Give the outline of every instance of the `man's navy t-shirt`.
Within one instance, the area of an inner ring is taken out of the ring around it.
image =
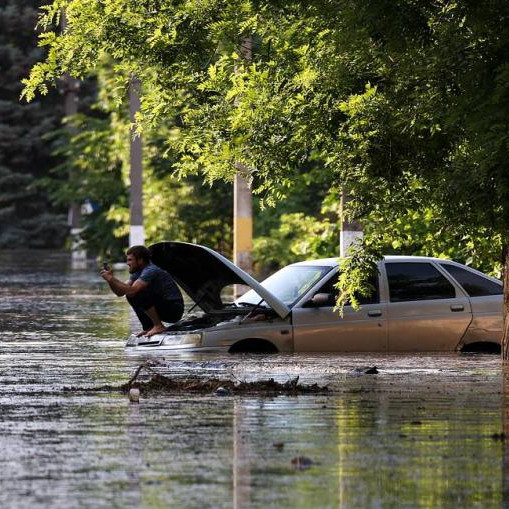
[[[129,280],[134,283],[138,278],[149,284],[147,290],[154,295],[161,297],[165,300],[172,301],[182,301],[182,295],[179,289],[170,274],[164,270],[152,263],[150,263],[139,272],[132,273]]]

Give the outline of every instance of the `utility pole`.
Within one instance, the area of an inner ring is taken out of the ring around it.
[[[340,218],[341,225],[340,240],[340,257],[345,257],[349,255],[350,246],[358,239],[362,240],[363,236],[362,229],[358,221],[347,221],[345,218],[345,209],[348,203],[351,199],[346,191],[342,191],[341,195]]]
[[[234,232],[233,239],[234,247],[233,252],[234,264],[249,273],[252,273],[253,266],[252,259],[252,243],[253,231],[252,208],[252,194],[249,185],[249,176],[250,170],[240,163],[236,165],[237,172],[234,178]],[[240,54],[244,60],[250,61],[252,57],[252,39],[249,35],[242,39]],[[248,289],[242,285],[235,285],[234,292],[236,299]]]
[[[131,76],[129,88],[129,106],[131,126],[130,133],[130,223],[129,246],[145,244],[145,235],[143,223],[143,178],[142,155],[142,138],[136,131],[135,123],[136,121],[136,115],[140,110],[140,101],[141,83],[137,77]]]
[[[81,236],[83,230],[82,225],[81,203],[72,202],[69,206],[68,213],[68,224],[70,228],[71,242],[71,263],[76,267],[81,266],[86,260],[86,251]],[[64,105],[64,114],[68,121],[67,127],[69,134],[70,139],[76,134],[76,130],[69,121],[78,111],[78,107],[80,82],[66,72],[62,78],[63,85]],[[61,22],[61,28],[63,34],[67,31],[67,18],[64,10],[62,11]],[[73,179],[72,171],[68,178]]]
[[[253,222],[252,219],[252,195],[248,180],[249,170],[239,163],[237,166],[237,172],[234,179],[234,263],[247,272],[252,272],[252,257],[251,253],[252,249]]]

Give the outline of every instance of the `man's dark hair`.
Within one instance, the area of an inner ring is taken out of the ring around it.
[[[150,254],[149,249],[142,245],[136,245],[138,246],[133,246],[129,248],[126,252],[126,255],[131,255],[135,257],[136,259],[140,259],[146,262],[150,262]]]

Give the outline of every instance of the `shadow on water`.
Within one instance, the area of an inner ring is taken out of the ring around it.
[[[164,373],[176,377],[208,377],[252,381],[272,377],[282,383],[299,375],[301,383],[327,384],[331,390],[328,394],[267,397],[259,395],[221,397],[186,393],[159,394],[140,399],[140,404],[130,404],[126,396],[115,392],[63,392],[63,386],[86,387],[124,384],[146,358],[123,351],[124,340],[135,323],[124,301],[113,297],[93,270],[72,271],[66,256],[36,252],[0,254],[0,314],[1,348],[0,393],[1,507],[232,507],[467,507],[504,507],[509,475],[509,417],[504,402],[502,369],[498,356],[474,355],[331,355],[217,356],[198,354],[156,356]],[[366,376],[354,368],[377,365],[380,373]]]

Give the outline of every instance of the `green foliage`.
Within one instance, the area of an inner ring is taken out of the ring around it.
[[[56,152],[63,162],[52,169],[53,176],[39,180],[38,185],[47,190],[52,201],[57,204],[66,205],[73,202],[89,204],[83,215],[83,229],[82,237],[89,252],[105,257],[121,259],[126,238],[116,238],[112,231],[120,225],[108,217],[108,211],[116,204],[127,205],[127,192],[122,177],[122,156],[124,152],[123,143],[110,128],[109,118],[93,117],[81,114],[69,119],[72,128],[64,128],[53,133]]]
[[[380,222],[374,213],[364,223],[364,229],[368,237],[376,237],[379,243],[379,251],[387,255],[391,254],[425,256],[452,259],[474,267],[479,270],[500,278],[502,269],[501,253],[502,249],[502,240],[501,236],[489,232],[485,229],[460,230],[450,227],[444,227],[438,211],[431,208],[426,208],[421,211],[409,210],[405,213],[401,212],[395,220],[390,231],[383,231],[379,227]]]
[[[128,197],[129,175],[129,137],[130,125],[124,94],[120,95],[112,80],[112,66],[106,58],[102,63],[97,75],[98,96],[88,115],[80,114],[69,120],[66,128],[52,133],[57,154],[64,162],[54,168],[52,177],[40,180],[39,186],[48,190],[52,201],[57,204],[84,203],[92,205],[83,217],[83,229],[82,237],[89,253],[112,259],[122,259],[129,232],[129,210]],[[144,220],[147,242],[151,243],[164,239],[203,243],[212,247],[227,255],[231,255],[232,225],[232,187],[220,182],[212,186],[204,186],[201,177],[191,175],[181,180],[172,168],[173,162],[170,152],[161,150],[165,136],[170,136],[175,123],[170,119],[165,123],[159,124],[158,129],[147,128],[143,131],[144,181]]]
[[[304,166],[317,163],[330,181],[351,195],[346,215],[367,225],[362,249],[354,255],[342,280],[344,299],[354,300],[354,287],[361,288],[371,265],[385,247],[472,258],[495,271],[496,249],[509,243],[509,184],[507,162],[509,75],[509,25],[499,22],[509,17],[509,4],[504,0],[472,2],[359,1],[314,0],[310,2],[190,0],[150,2],[122,0],[58,0],[48,9],[42,23],[49,27],[66,5],[70,28],[63,37],[48,33],[40,40],[49,50],[48,59],[34,67],[24,92],[29,99],[67,69],[78,76],[93,71],[105,53],[116,59],[115,85],[121,90],[130,72],[136,72],[146,87],[139,124],[143,130],[154,129],[172,117],[179,121],[164,139],[181,175],[202,173],[208,181],[231,180],[239,163],[250,169],[253,186],[263,203],[271,204],[289,195]],[[251,58],[245,58],[246,34],[255,34]],[[291,251],[293,244],[283,230],[281,237]],[[303,228],[313,236],[315,226],[312,222]],[[285,216],[285,227],[295,220]]]
[[[339,248],[339,227],[337,222],[332,222],[327,218],[318,218],[307,216],[303,213],[282,214],[279,228],[271,230],[269,235],[255,238],[254,242],[253,257],[264,268],[277,268],[293,262],[309,259],[337,256]]]
[[[380,259],[376,244],[372,244],[368,242],[363,245],[360,243],[352,245],[349,257],[342,260],[341,267],[341,271],[337,285],[338,291],[337,307],[341,314],[345,305],[350,304],[354,309],[358,309],[360,305],[359,298],[362,296],[367,297],[372,294],[374,289],[369,281],[372,276],[378,273],[377,262]]]

